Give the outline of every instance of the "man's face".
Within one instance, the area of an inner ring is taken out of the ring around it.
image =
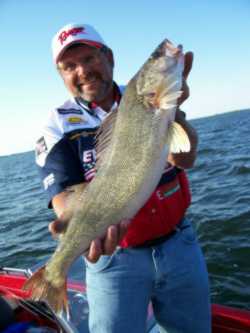
[[[101,50],[94,47],[82,44],[77,44],[65,51],[58,63],[58,69],[63,79],[66,86],[73,96],[80,97],[89,102],[102,102],[112,90],[113,86],[113,61],[111,53],[109,55]]]

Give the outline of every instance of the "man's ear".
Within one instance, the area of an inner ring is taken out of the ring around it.
[[[113,53],[111,49],[105,46],[102,48],[102,51],[106,56],[112,67],[114,67],[114,58]]]
[[[108,49],[108,54],[107,55],[110,62],[112,66],[113,68],[114,66],[114,58],[113,53],[111,49]]]

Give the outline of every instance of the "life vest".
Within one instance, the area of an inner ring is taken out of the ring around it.
[[[149,240],[155,239],[168,234],[179,224],[191,202],[191,196],[187,177],[185,171],[172,166],[169,166],[163,175],[158,186],[145,205],[141,208],[132,221],[125,236],[120,243],[120,246],[124,248],[134,246],[140,245]]]

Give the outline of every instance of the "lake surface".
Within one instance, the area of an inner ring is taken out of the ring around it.
[[[188,212],[189,217],[196,227],[200,242],[206,258],[211,282],[212,301],[219,303],[250,309],[250,147],[250,110],[232,112],[210,117],[193,120],[192,123],[198,131],[200,138],[198,156],[195,167],[188,172],[193,196],[193,202]],[[34,151],[26,153],[0,157],[0,266],[4,266],[26,268],[32,266],[52,253],[57,243],[51,238],[47,228],[48,224],[54,217],[53,212],[46,207],[46,200],[34,162]]]

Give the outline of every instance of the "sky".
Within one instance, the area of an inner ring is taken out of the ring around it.
[[[0,156],[32,150],[49,113],[54,108],[61,104],[70,97],[53,64],[51,54],[51,39],[58,30],[68,23],[88,23],[96,28],[113,51],[115,59],[115,79],[118,84],[126,84],[138,70],[158,44],[166,37],[176,44],[182,44],[185,51],[194,51],[194,64],[188,80],[191,96],[182,106],[189,120],[231,111],[250,108],[250,0],[143,0],[110,1],[92,0],[72,0],[68,1],[50,0],[0,0]]]

